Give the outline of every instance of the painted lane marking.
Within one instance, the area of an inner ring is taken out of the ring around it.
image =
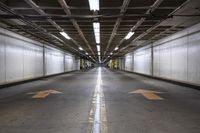
[[[45,91],[31,92],[26,94],[34,95],[31,97],[37,99],[42,99],[47,97],[52,94],[59,94],[63,93],[55,90],[43,90]]]
[[[107,133],[107,120],[105,104],[104,95],[103,96],[102,86],[101,69],[102,68],[98,68],[98,72],[97,81],[94,94],[93,96],[92,105],[89,116],[89,123],[91,124],[91,128],[90,132],[93,133]]]
[[[163,92],[159,92],[150,90],[138,89],[138,90],[130,92],[128,93],[133,94],[142,94],[146,99],[151,100],[162,100],[164,99],[156,94],[157,93],[161,93]]]

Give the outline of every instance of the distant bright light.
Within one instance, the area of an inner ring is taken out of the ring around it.
[[[97,51],[100,51],[100,45],[97,45]]]
[[[78,49],[82,51],[84,49],[82,47],[78,47],[80,48]]]
[[[100,23],[98,22],[94,22],[93,25],[94,32],[95,36],[95,40],[98,45],[100,42]]]
[[[135,32],[129,32],[126,36],[125,38],[126,40],[130,38],[134,33]]]
[[[87,51],[85,54],[88,55]]]
[[[99,57],[100,56],[100,52],[98,52]]]
[[[91,10],[97,11],[95,10],[99,11],[99,0],[89,0],[90,11]]]
[[[120,47],[115,47],[114,51],[115,50],[118,50],[119,48]]]
[[[70,39],[71,39],[68,35],[68,34],[64,32],[60,32],[61,35],[65,37],[65,38],[69,40]]]
[[[111,51],[110,55],[114,54],[112,53]]]
[[[99,55],[98,57],[99,59],[99,63],[101,63],[101,59]]]

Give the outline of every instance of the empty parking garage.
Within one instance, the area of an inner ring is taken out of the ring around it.
[[[200,128],[200,40],[200,0],[0,0],[0,133],[122,133],[200,133]]]

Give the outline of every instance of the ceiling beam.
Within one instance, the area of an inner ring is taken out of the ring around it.
[[[30,26],[34,29],[36,29],[40,32],[39,36],[37,35],[33,34],[35,33],[30,32],[26,29],[24,29],[24,31],[31,35],[32,35],[40,39],[40,42],[44,43],[45,41],[45,44],[51,43],[58,47],[59,48],[54,42],[50,42],[50,40],[48,40],[51,39],[51,41],[56,39],[58,41],[62,44],[64,44],[64,46],[66,46],[73,51],[77,52],[77,49],[76,49],[68,44],[64,43],[65,42],[54,35],[46,31],[46,30],[34,23],[26,20],[25,18],[24,20],[24,16],[16,13],[15,11],[11,9],[6,5],[4,3],[0,2],[0,8],[8,13],[15,15],[17,15],[21,17],[18,20]],[[46,38],[40,37],[41,35],[45,35],[46,36],[50,38],[48,39],[47,41]],[[17,27],[18,27],[18,28],[23,30],[23,28],[18,25],[14,25]],[[78,51],[78,54],[84,56],[83,54]]]
[[[147,10],[145,14],[150,14],[164,1],[162,0],[156,0],[151,7]],[[135,31],[146,19],[147,18],[142,17],[131,29],[131,31]],[[119,47],[124,41],[124,37],[120,42],[116,47]],[[119,49],[117,53],[119,53],[120,49]],[[113,49],[112,51],[114,51]],[[104,61],[106,61],[105,59]]]
[[[72,23],[76,29],[83,40],[92,53],[93,55],[94,53],[94,52],[91,47],[89,43],[86,39],[83,33],[78,24],[76,20],[72,18],[73,19],[70,19]],[[70,9],[68,7],[67,2],[66,4],[65,0],[58,0],[58,1],[64,10],[67,15],[70,16],[72,15]]]
[[[32,0],[23,0],[29,5],[37,12],[41,15],[45,15],[43,16],[47,15],[43,10],[39,8],[39,6],[35,4]],[[58,32],[62,32],[63,30],[56,22],[51,19],[47,19],[47,21],[53,25],[58,31]],[[80,46],[75,40],[71,38],[71,40],[77,47],[81,47]]]
[[[121,50],[123,50],[127,48],[136,41],[142,38],[158,27],[160,24],[161,23],[167,19],[161,19],[160,22],[157,23],[153,26],[147,30],[142,34],[137,37],[130,42],[132,43],[130,43],[125,47]],[[167,15],[169,16],[173,15],[175,13],[180,9],[186,5],[190,0],[188,0],[183,3],[173,11],[169,14]]]
[[[163,19],[161,20],[157,23],[142,34],[137,37],[133,40],[130,42],[132,43],[130,43],[125,47],[121,49],[116,53],[112,56],[119,54],[117,53],[119,53],[123,51],[126,51],[124,54],[128,52],[131,52],[126,50],[126,49],[130,47],[128,46],[132,46],[132,44],[143,37],[148,34],[159,26],[159,24],[165,21],[167,19]],[[186,1],[179,6],[169,14],[167,15],[172,15],[182,8],[188,3],[191,1],[189,0]],[[106,58],[105,61],[107,60]]]
[[[150,14],[165,0],[156,0],[152,6],[147,10],[145,14]],[[135,31],[140,25],[141,27],[141,24],[147,19],[143,17],[131,28],[131,31]],[[119,47],[124,41],[124,37],[117,46]]]
[[[48,6],[40,6],[40,9],[45,10],[62,10],[64,9],[60,7]],[[119,10],[123,7],[120,6],[118,7],[100,7],[100,10]],[[81,10],[79,9],[84,10],[89,10],[89,7],[79,7],[69,6],[67,7],[71,10]],[[10,6],[10,8],[12,8],[14,10],[33,10],[33,8],[25,7],[18,7]],[[145,9],[143,10],[149,9],[149,6],[140,6],[138,7],[128,7],[127,9],[132,10],[141,9]],[[167,7],[159,7],[156,9],[174,9],[177,7],[169,6]]]
[[[114,39],[115,35],[116,34],[122,20],[122,18],[117,18],[117,20],[115,24],[112,32],[110,37],[106,48],[104,52],[104,56],[106,54],[111,44],[113,39]],[[124,0],[123,3],[122,7],[120,11],[120,15],[121,13],[123,15],[126,11],[131,0]]]

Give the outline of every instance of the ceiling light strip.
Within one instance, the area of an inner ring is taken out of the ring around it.
[[[65,38],[69,40],[70,39],[71,39],[68,34],[64,32],[60,32],[61,35],[65,37]]]
[[[93,26],[95,37],[96,43],[99,44],[100,42],[100,23],[99,22],[95,22],[94,21]]]
[[[89,2],[90,10],[97,11],[99,11],[99,0],[89,0]]]
[[[130,38],[134,33],[135,32],[130,31],[125,37],[126,40]]]

